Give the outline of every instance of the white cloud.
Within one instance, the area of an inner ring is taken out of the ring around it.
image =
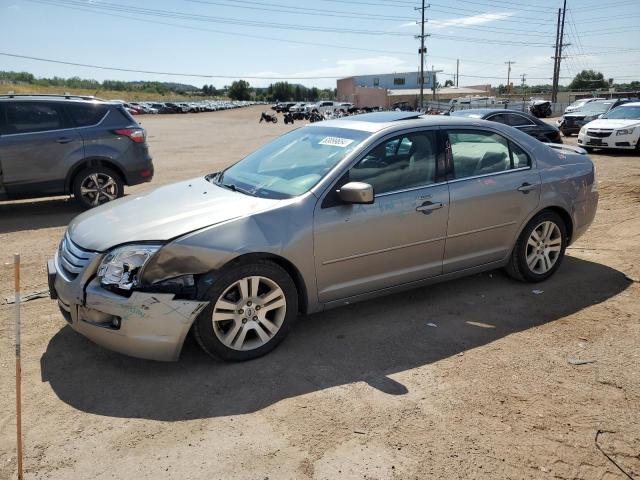
[[[497,13],[487,13],[466,17],[457,18],[445,20],[433,20],[428,23],[435,28],[443,28],[455,26],[464,26],[479,25],[505,19],[515,15],[515,12],[501,12]]]
[[[506,19],[515,15],[515,12],[496,12],[494,13],[488,12],[472,16],[448,19],[444,20],[428,20],[427,26],[431,28],[442,28],[464,26],[479,25],[492,22]],[[410,22],[399,25],[399,27],[404,28],[415,26],[419,23],[416,22]]]
[[[259,76],[283,77],[286,81],[288,74],[290,77],[334,77],[339,78],[357,75],[394,72],[407,71],[412,71],[417,69],[417,65],[412,63],[408,65],[404,60],[391,56],[377,56],[368,58],[346,59],[337,60],[333,65],[313,69],[297,71],[292,73],[272,72],[256,72],[248,73],[247,76]],[[325,87],[335,87],[335,78],[300,80],[290,78],[288,81],[295,83],[301,83],[307,85],[313,85]],[[268,80],[250,79],[250,83],[254,86],[261,87],[267,86],[277,80]]]

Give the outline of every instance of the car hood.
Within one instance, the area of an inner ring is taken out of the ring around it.
[[[630,127],[640,126],[640,120],[636,119],[598,119],[593,121],[588,124],[588,128],[611,129],[627,128]]]
[[[144,241],[165,241],[205,227],[266,210],[282,202],[278,200],[257,198],[216,186],[202,177],[157,188],[140,194],[130,195],[88,211],[74,218],[67,229],[72,240],[82,248],[98,251],[104,251],[119,244]]]

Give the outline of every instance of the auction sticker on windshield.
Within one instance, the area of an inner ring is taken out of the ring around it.
[[[345,138],[335,137],[326,137],[320,141],[318,145],[324,145],[335,146],[339,147],[344,148],[354,142],[354,140]]]

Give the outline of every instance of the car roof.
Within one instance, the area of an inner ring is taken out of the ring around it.
[[[377,112],[355,115],[338,119],[327,120],[310,124],[307,127],[330,127],[341,128],[364,131],[372,133],[378,132],[391,127],[403,128],[415,126],[419,127],[426,126],[472,126],[489,125],[494,128],[498,128],[501,124],[496,123],[474,118],[462,117],[443,115],[425,115],[419,112],[388,112]]]
[[[18,94],[5,94],[0,96],[0,101],[6,101],[10,102],[15,101],[48,101],[87,103],[94,103],[113,104],[118,103],[91,96],[71,95],[57,95],[35,94],[31,95],[27,94],[26,95]]]
[[[631,102],[625,103],[617,107],[619,108],[631,106],[636,107],[640,107],[640,101],[635,101]]]
[[[529,113],[511,109],[489,108],[479,108],[477,109],[468,109],[458,110],[451,113],[454,114],[462,114],[463,111],[465,115],[466,114],[470,114],[487,115],[491,113],[506,113],[523,114],[528,117]]]

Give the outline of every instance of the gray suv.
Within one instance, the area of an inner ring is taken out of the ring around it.
[[[125,186],[151,181],[154,171],[146,142],[146,132],[131,116],[120,103],[108,102],[89,97],[32,95],[26,96],[6,95],[0,97],[0,200],[43,197],[71,194],[87,209],[121,197]]]

